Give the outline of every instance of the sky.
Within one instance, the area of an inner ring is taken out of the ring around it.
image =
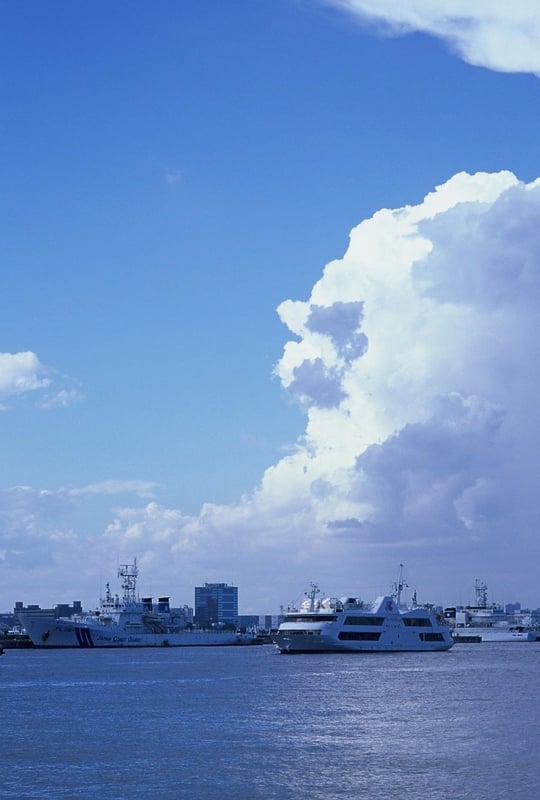
[[[0,14],[0,610],[9,611],[17,600],[46,606],[78,599],[91,609],[108,580],[115,587],[117,566],[138,559],[141,594],[170,594],[173,604],[193,604],[193,588],[208,581],[238,585],[240,613],[274,613],[300,599],[312,580],[329,596],[355,595],[367,601],[390,589],[403,563],[405,579],[420,601],[448,605],[473,601],[475,578],[488,584],[488,601],[540,607],[538,510],[540,273],[540,15],[536,0],[401,0],[186,0],[2,1]]]

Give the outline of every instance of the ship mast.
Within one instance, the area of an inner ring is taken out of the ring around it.
[[[309,599],[310,603],[309,607],[309,611],[312,612],[315,610],[315,597],[320,591],[319,587],[315,583],[311,582],[310,585],[310,592],[305,593],[306,597]]]
[[[118,576],[122,581],[121,586],[122,586],[124,602],[136,602],[136,583],[138,572],[136,558],[134,558],[134,563],[131,565],[120,565],[118,568]]]
[[[401,603],[401,593],[404,588],[409,585],[404,581],[402,577],[403,569],[403,564],[400,563],[400,568],[398,580],[393,586],[394,592],[393,592],[396,602],[396,604],[399,610]]]
[[[476,607],[481,608],[487,608],[487,585],[481,581],[476,577],[475,583]]]

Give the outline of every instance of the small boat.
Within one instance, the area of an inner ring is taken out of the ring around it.
[[[380,596],[370,605],[354,597],[318,599],[319,587],[312,583],[300,608],[289,611],[272,639],[281,653],[359,652],[440,651],[449,650],[454,644],[450,628],[442,615],[435,612],[432,606],[419,606],[414,602],[412,608],[402,608],[401,595],[404,586],[401,569],[393,594]]]
[[[34,646],[30,638],[24,629],[16,626],[0,634],[0,645],[4,650],[6,649],[33,648]]]
[[[243,633],[226,628],[201,629],[187,621],[185,610],[170,608],[169,597],[160,597],[156,603],[149,597],[139,598],[136,592],[138,570],[136,560],[132,564],[119,566],[118,575],[122,582],[123,596],[113,595],[108,584],[96,610],[71,617],[44,616],[39,611],[27,610],[20,611],[18,616],[34,645],[39,648],[160,647],[203,646],[216,646],[250,644],[254,641],[255,634]]]

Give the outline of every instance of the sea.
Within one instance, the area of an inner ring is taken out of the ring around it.
[[[365,800],[531,800],[540,796],[540,643],[458,644],[446,653],[409,653],[280,655],[274,646],[91,650],[7,650],[0,660],[1,767],[0,798],[54,800]]]

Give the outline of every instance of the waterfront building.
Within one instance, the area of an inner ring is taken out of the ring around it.
[[[278,615],[270,615],[268,614],[259,616],[259,627],[265,630],[277,630],[278,626],[285,620],[285,615],[282,613]]]
[[[201,626],[217,624],[237,624],[238,616],[238,587],[222,583],[205,583],[204,586],[195,587],[195,622]]]
[[[238,615],[237,620],[237,626],[242,630],[246,629],[250,629],[259,628],[259,615],[251,614],[245,615]]]
[[[23,602],[19,601],[15,603],[13,614],[16,621],[20,612],[31,612],[34,616],[59,618],[60,617],[71,617],[74,615],[82,613],[82,606],[81,601],[75,600],[72,605],[63,603],[57,605],[53,608],[46,608],[42,609],[39,605],[32,605],[24,606]]]

